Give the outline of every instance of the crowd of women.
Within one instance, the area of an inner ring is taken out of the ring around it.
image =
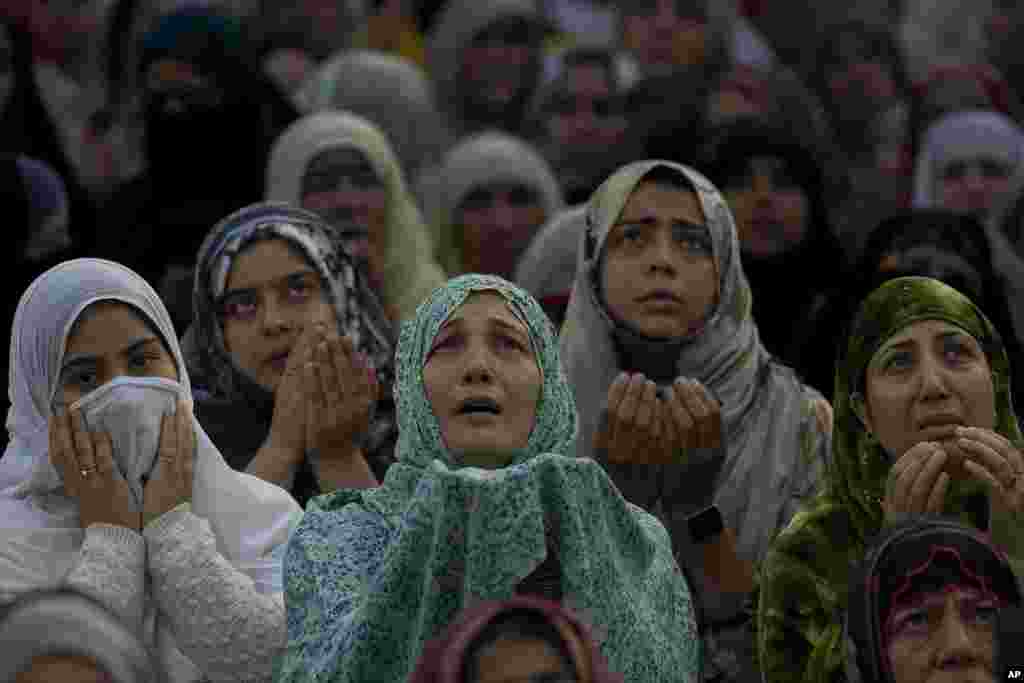
[[[850,3],[690,0],[300,0],[97,0],[80,4],[23,0],[0,10],[0,201],[13,237],[4,324],[10,328],[6,448],[0,461],[0,681],[548,683],[995,683],[1024,668],[1024,440],[1011,397],[1024,383],[1024,77],[1016,45],[1024,29],[1017,3],[859,0]]]

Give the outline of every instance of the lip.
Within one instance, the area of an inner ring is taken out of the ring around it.
[[[290,350],[286,350],[284,351],[280,351],[273,354],[267,358],[266,363],[277,369],[284,369],[287,363],[288,358],[290,354]]]
[[[647,293],[637,300],[642,303],[651,303],[666,304],[671,303],[680,306],[683,302],[676,294],[668,290],[660,289]]]
[[[488,396],[470,396],[459,401],[456,413],[458,417],[475,418],[495,418],[499,416],[502,411],[500,402],[493,398]],[[464,412],[463,407],[470,402],[485,402],[494,406],[497,412],[491,412],[479,410],[468,412]]]
[[[958,416],[950,414],[943,414],[926,417],[918,421],[918,428],[923,430],[954,426],[963,426],[963,420]]]

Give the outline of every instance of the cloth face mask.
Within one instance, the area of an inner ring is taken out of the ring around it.
[[[161,378],[117,378],[93,391],[74,403],[70,409],[80,411],[88,432],[106,432],[112,437],[114,462],[125,479],[137,504],[142,507],[144,486],[156,464],[163,416],[175,414],[178,400],[183,399],[190,405],[191,399],[179,383]]]

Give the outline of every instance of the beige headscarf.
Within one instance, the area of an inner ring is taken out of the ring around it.
[[[346,50],[335,55],[325,63],[308,79],[297,97],[301,107],[310,113],[328,110],[345,110],[374,122],[388,137],[408,177],[414,177],[421,168],[437,162],[453,141],[451,133],[445,128],[429,78],[419,66],[404,58],[373,50]]]
[[[548,220],[565,206],[559,185],[549,165],[534,147],[522,139],[497,131],[488,131],[465,138],[449,151],[438,168],[432,169],[422,178],[420,189],[426,211],[435,229],[434,237],[441,264],[451,275],[463,273],[462,239],[456,224],[456,213],[461,204],[474,189],[497,183],[510,183],[523,184],[538,193]]]
[[[364,154],[385,187],[388,198],[387,236],[385,240],[384,289],[382,295],[386,306],[396,311],[401,321],[413,317],[417,304],[448,279],[433,258],[434,247],[417,205],[408,190],[403,172],[384,133],[372,123],[353,114],[337,112],[323,112],[307,116],[295,122],[276,141],[269,158],[266,183],[268,200],[300,204],[302,179],[309,164],[320,151],[336,147],[352,147]]]

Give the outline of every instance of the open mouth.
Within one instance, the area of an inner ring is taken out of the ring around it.
[[[267,362],[273,367],[277,369],[285,369],[290,352],[285,351],[283,352],[277,353],[270,356]]]
[[[462,402],[459,407],[458,415],[476,415],[480,414],[487,415],[497,415],[501,413],[501,409],[497,402],[492,399],[486,398],[471,398]]]

